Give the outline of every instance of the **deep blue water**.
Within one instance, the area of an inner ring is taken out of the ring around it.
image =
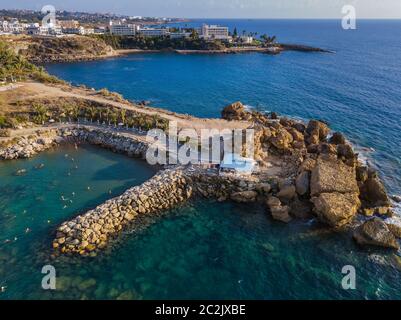
[[[52,258],[51,243],[59,223],[91,208],[113,195],[121,194],[129,186],[139,184],[155,173],[145,163],[93,147],[72,148],[64,147],[60,150],[50,150],[31,159],[0,162],[0,287],[6,287],[0,299],[173,299],[177,298],[296,299],[401,299],[401,253],[372,249],[360,249],[346,232],[328,233],[315,223],[298,221],[285,225],[271,219],[264,209],[258,206],[240,206],[230,203],[194,202],[145,222],[146,228],[122,235],[121,240],[95,258]],[[97,88],[105,87],[117,91],[134,100],[151,100],[156,106],[204,117],[216,117],[225,104],[240,100],[251,106],[305,119],[313,117],[328,120],[334,129],[344,131],[360,146],[373,147],[376,151],[367,155],[379,168],[392,192],[401,194],[400,101],[401,21],[361,21],[357,31],[343,31],[337,21],[304,21],[226,20],[219,23],[246,30],[277,35],[283,42],[303,43],[335,50],[336,54],[310,54],[290,52],[277,56],[259,54],[183,56],[172,54],[142,54],[96,62],[47,65],[49,71],[67,80]],[[40,289],[41,267],[49,263],[57,267],[57,291],[50,292]],[[355,265],[357,274],[357,290],[341,290],[341,268],[345,265]],[[28,169],[25,176],[15,176],[14,172],[22,168]],[[34,167],[41,163],[46,164],[40,171]]]
[[[401,20],[380,21],[358,20],[357,30],[343,30],[339,20],[199,20],[186,25],[199,25],[204,21],[229,26],[231,31],[236,27],[238,31],[265,33],[277,36],[280,42],[305,44],[333,50],[335,54],[288,52],[276,57],[257,53],[231,55],[181,55],[164,53],[158,54],[139,54],[103,61],[47,65],[49,72],[77,84],[82,83],[98,89],[104,87],[117,91],[132,100],[149,100],[156,106],[202,117],[218,117],[222,108],[227,104],[239,100],[246,104],[262,110],[273,110],[286,115],[307,119],[316,118],[327,120],[333,129],[345,132],[351,140],[361,146],[374,148],[375,152],[367,156],[379,167],[388,187],[394,193],[401,193],[401,120],[401,40]]]

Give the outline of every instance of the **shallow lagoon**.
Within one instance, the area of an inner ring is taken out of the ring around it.
[[[66,257],[51,258],[51,244],[56,226],[61,222],[122,192],[129,187],[141,183],[155,173],[146,163],[91,146],[76,149],[69,147],[48,151],[28,160],[0,162],[0,286],[7,287],[0,295],[0,299],[172,299],[178,298],[243,299],[274,299],[297,298],[315,299],[364,298],[376,299],[401,298],[400,259],[390,252],[361,250],[355,245],[348,234],[325,233],[315,222],[296,222],[286,225],[271,220],[261,207],[256,205],[252,207],[206,201],[194,201],[161,216],[148,218],[140,222],[143,227],[123,235],[103,253],[94,258]],[[55,265],[57,272],[57,290],[50,292],[41,289],[41,267],[46,264]],[[357,273],[357,291],[341,290],[342,266],[355,265]],[[27,169],[26,175],[14,176],[16,170]],[[34,168],[43,163],[42,169]]]

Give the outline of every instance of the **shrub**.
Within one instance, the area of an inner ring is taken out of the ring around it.
[[[9,129],[0,129],[0,137],[10,137],[11,135],[11,130]]]

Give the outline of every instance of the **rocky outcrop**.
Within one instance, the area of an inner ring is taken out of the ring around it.
[[[243,192],[238,192],[232,193],[230,197],[231,199],[232,200],[236,202],[241,203],[255,202],[258,194],[256,191],[241,191]]]
[[[11,144],[4,148],[0,148],[0,159],[7,160],[17,159],[22,158],[29,158],[58,144],[62,142],[63,138],[58,136],[57,131],[49,131],[42,133],[37,133],[32,135],[19,138]]]
[[[289,214],[289,207],[287,206],[283,206],[279,198],[273,196],[269,196],[267,200],[267,205],[271,214],[273,218],[274,219],[283,222],[287,223],[291,221],[292,220],[290,215]]]
[[[385,188],[383,184],[376,174],[371,174],[361,187],[361,192],[363,199],[367,201],[371,207],[377,207],[390,206],[391,203]]]
[[[330,193],[322,193],[318,196],[312,198],[312,202],[314,205],[314,210],[320,220],[321,221],[328,224],[333,227],[340,227],[345,225],[349,223],[354,217],[359,209],[360,203],[358,195],[355,193],[346,193],[344,194],[336,192]]]
[[[317,161],[315,168],[312,170],[311,179],[311,195],[316,196],[322,193],[329,193],[334,192],[343,193],[360,193],[356,179],[356,173],[354,168],[343,163],[342,161],[333,159],[325,159],[321,157]]]
[[[244,106],[241,102],[235,102],[225,107],[222,112],[222,118],[228,120],[245,120],[245,118],[248,118],[246,110]]]
[[[357,243],[361,245],[377,246],[381,247],[390,248],[398,250],[400,247],[394,235],[382,219],[376,217],[369,220],[364,223],[356,229],[353,236]]]
[[[297,176],[296,181],[296,191],[299,195],[303,196],[308,194],[309,192],[310,194],[310,172],[306,171],[303,171]]]
[[[321,221],[328,224],[333,227],[340,227],[350,222],[356,214],[361,204],[359,198],[359,190],[356,178],[355,168],[345,164],[340,160],[319,158],[311,174],[311,200],[314,205],[314,210],[318,217]]]
[[[103,204],[88,212],[62,224],[57,230],[56,238],[53,242],[53,247],[63,253],[77,253],[84,255],[101,248],[105,247],[110,239],[123,229],[130,225],[139,215],[154,214],[160,211],[172,208],[178,204],[183,202],[192,196],[192,188],[190,183],[181,170],[165,170],[155,176],[141,185],[128,190],[120,196],[109,200]]]
[[[283,128],[279,128],[275,133],[275,135],[271,137],[270,141],[272,145],[281,150],[286,150],[290,148],[291,144],[294,140],[292,135],[287,130]]]
[[[330,132],[328,125],[320,121],[315,120],[311,120],[311,122],[310,120],[306,129],[307,137],[306,139],[309,144],[317,144],[321,141],[325,140]]]
[[[95,129],[83,126],[79,127],[71,126],[73,127],[58,129],[50,129],[46,131],[36,133],[32,135],[20,137],[9,145],[0,149],[0,159],[7,160],[32,157],[38,153],[63,143],[87,143],[92,144],[118,152],[127,154],[132,157],[145,157],[148,144],[144,142],[136,140],[134,136],[129,135],[125,136],[115,132],[105,129]]]

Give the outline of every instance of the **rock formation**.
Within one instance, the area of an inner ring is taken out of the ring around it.
[[[375,218],[368,220],[355,230],[354,234],[354,238],[358,244],[364,245],[377,246],[394,249],[398,250],[400,247],[394,235],[390,230],[384,221],[379,218],[375,217]]]

